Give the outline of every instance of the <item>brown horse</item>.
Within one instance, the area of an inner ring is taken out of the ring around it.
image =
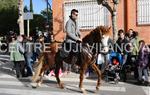
[[[50,47],[50,51],[49,49],[50,52],[43,52],[39,55],[38,59],[38,63],[37,61],[35,68],[35,73],[32,78],[32,82],[34,83],[38,83],[36,85],[32,85],[33,87],[37,87],[41,85],[43,76],[44,76],[44,73],[45,71],[54,69],[55,60],[55,56],[57,51],[57,44],[58,43],[54,42],[52,43],[51,43],[49,47]],[[44,36],[43,38],[42,36],[38,38],[38,42],[40,42],[43,46],[44,44]]]
[[[91,47],[93,43],[96,43],[107,44],[107,41],[103,41],[101,40],[105,40],[106,36],[109,36],[110,30],[110,28],[105,26],[100,26],[98,27],[91,32],[86,36],[83,38],[81,54],[80,58],[82,59],[76,58],[78,59],[74,62],[71,60],[69,59],[73,59],[69,57],[71,56],[69,56],[66,58],[64,58],[59,55],[61,55],[60,52],[62,51],[58,51],[55,57],[55,62],[56,66],[55,71],[56,79],[58,83],[61,88],[64,88],[64,86],[62,82],[60,81],[59,74],[58,75],[59,70],[63,65],[63,61],[69,64],[75,64],[79,66],[80,68],[80,80],[79,87],[83,92],[85,91],[83,87],[83,83],[84,75],[89,65],[90,66],[91,66],[98,76],[98,79],[96,87],[97,91],[99,89],[101,78],[101,73],[99,69],[98,68],[95,63],[96,63],[96,58],[97,60],[96,55],[97,55],[96,51],[95,53],[90,51],[90,45]],[[80,62],[82,63],[79,63]]]
[[[41,84],[43,75],[45,70],[52,69],[53,64],[55,64],[55,71],[56,79],[60,87],[60,88],[64,88],[64,86],[62,82],[60,81],[59,74],[59,69],[63,67],[63,62],[65,62],[69,64],[75,64],[79,66],[80,68],[80,79],[79,88],[84,92],[83,84],[84,74],[87,69],[88,66],[91,66],[98,76],[98,79],[96,87],[97,91],[99,89],[101,78],[101,73],[99,69],[98,68],[95,63],[96,63],[96,57],[97,53],[95,51],[95,53],[90,51],[90,45],[91,47],[93,43],[100,43],[105,44],[108,42],[106,41],[101,41],[106,38],[105,37],[105,36],[109,36],[110,30],[110,28],[105,26],[99,26],[88,34],[88,35],[83,38],[81,54],[81,59],[79,59],[76,57],[77,60],[74,60],[74,63],[71,59],[70,56],[63,58],[60,53],[62,52],[59,49],[57,53],[56,50],[56,42],[52,43],[50,47],[51,47],[52,51],[53,52],[47,53],[42,53],[40,57],[39,58],[38,66],[36,72],[35,70],[35,74],[32,79],[32,80],[38,84],[37,86],[39,86]],[[46,64],[44,63],[46,58],[47,60],[48,58],[48,63]]]

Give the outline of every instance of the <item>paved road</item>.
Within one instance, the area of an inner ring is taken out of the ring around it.
[[[43,85],[40,88],[34,89],[33,88],[29,86],[31,77],[25,78],[17,79],[14,74],[14,73],[11,69],[13,65],[13,64],[8,61],[1,60],[0,63],[0,95],[83,95],[79,89],[78,90],[79,75],[74,73],[70,73],[70,74],[64,77],[61,77],[65,84],[65,89],[59,89],[57,85],[54,77],[51,77],[45,76]],[[107,83],[103,82],[102,81],[102,85],[100,88],[100,92],[99,90],[96,94],[95,91],[96,80],[91,78],[89,79],[85,79],[84,81],[84,85],[87,91],[87,95],[150,95],[150,87],[140,86],[134,85],[135,81],[131,79],[127,81],[129,83],[119,82],[119,84],[115,84],[112,82]],[[5,59],[10,59],[7,57],[5,57]],[[1,54],[0,58],[2,56]]]

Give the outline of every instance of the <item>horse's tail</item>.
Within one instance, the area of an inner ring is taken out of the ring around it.
[[[32,82],[36,82],[38,79],[40,75],[44,62],[44,56],[41,56],[39,59],[38,64],[37,62],[37,66],[35,70],[35,73],[32,78]]]

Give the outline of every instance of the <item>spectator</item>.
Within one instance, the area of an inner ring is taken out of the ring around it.
[[[131,40],[132,39],[134,30],[133,29],[129,29],[129,40]]]
[[[118,33],[118,40],[116,41],[117,47],[118,45],[117,52],[120,53],[122,55],[123,55],[124,60],[123,64],[125,64],[127,57],[128,49],[129,51],[128,45],[129,41],[125,38],[125,35],[123,30],[119,30]]]
[[[13,63],[14,64],[12,70],[15,70],[16,64],[16,63],[13,57],[13,51],[14,51],[12,47],[13,47],[16,42],[16,37],[14,36],[12,36],[10,41],[11,41],[9,46],[10,48],[10,59]],[[12,50],[11,51],[11,49],[12,49]]]
[[[139,41],[140,41],[138,36],[138,32],[133,31],[132,35],[132,39],[130,39],[131,47],[130,45],[131,49],[130,47],[131,51],[128,56],[129,56],[128,59],[129,57],[129,61],[133,66],[134,68],[135,66],[134,71],[134,76],[136,80],[138,77],[138,71],[136,62],[138,54]]]
[[[123,58],[123,64],[122,62],[123,66],[122,69],[123,67],[122,71],[123,77],[122,75],[123,81],[126,81],[127,77],[126,76],[126,69],[125,71],[127,64],[126,65],[127,59],[128,55],[127,57],[129,49],[129,43],[128,45],[129,41],[128,42],[127,38],[125,38],[125,35],[123,30],[119,30],[118,33],[118,37],[119,35],[117,42],[116,43],[117,47],[116,45],[117,49],[117,52],[121,54]],[[119,47],[118,48],[118,46],[119,46]]]
[[[25,65],[24,60],[25,62],[24,56],[24,52],[25,52],[22,44],[23,38],[22,36],[18,36],[17,41],[15,41],[13,45],[13,49],[14,49],[11,54],[11,61],[12,59],[15,63],[16,74],[17,78],[20,78],[21,74],[23,78],[24,77],[26,76],[25,73]]]
[[[113,57],[112,60],[112,64],[109,64],[109,68],[110,66],[109,70],[113,73],[111,74],[115,74],[114,75],[115,80],[114,78],[115,81],[120,80],[119,73],[119,59],[117,57]]]
[[[132,48],[132,52],[131,50],[132,55],[136,57],[138,54],[139,41],[140,41],[138,36],[138,32],[136,32],[134,31],[132,36],[132,40],[131,38],[130,40],[132,47],[131,45]]]
[[[34,48],[33,45],[33,41],[32,37],[30,37],[26,40],[28,41],[25,43],[25,56],[26,64],[27,72],[27,76],[32,76],[33,74],[33,70],[32,66],[33,58],[32,60]]]
[[[127,32],[125,33],[125,37],[128,41],[129,39],[129,34],[130,36],[129,32]]]
[[[146,47],[145,42],[146,41],[142,40],[138,43],[140,44],[139,49],[138,62],[138,67],[139,81],[140,84],[144,82],[145,85],[149,85],[148,74],[148,69],[147,71],[148,65],[148,56],[149,58],[148,53],[148,47]],[[145,80],[142,79],[142,74],[144,74]]]

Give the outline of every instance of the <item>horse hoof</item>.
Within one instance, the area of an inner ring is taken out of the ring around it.
[[[37,87],[41,87],[41,83],[37,83]]]
[[[97,92],[99,89],[99,87],[96,87]]]
[[[33,84],[31,84],[32,89],[33,88],[37,88],[37,85]]]
[[[80,88],[80,90],[83,92],[81,93],[85,93],[83,94],[86,95],[86,90],[84,88]]]
[[[64,84],[62,83],[59,85],[61,89],[64,89]]]
[[[32,86],[32,88],[36,89],[38,87],[36,86]]]

